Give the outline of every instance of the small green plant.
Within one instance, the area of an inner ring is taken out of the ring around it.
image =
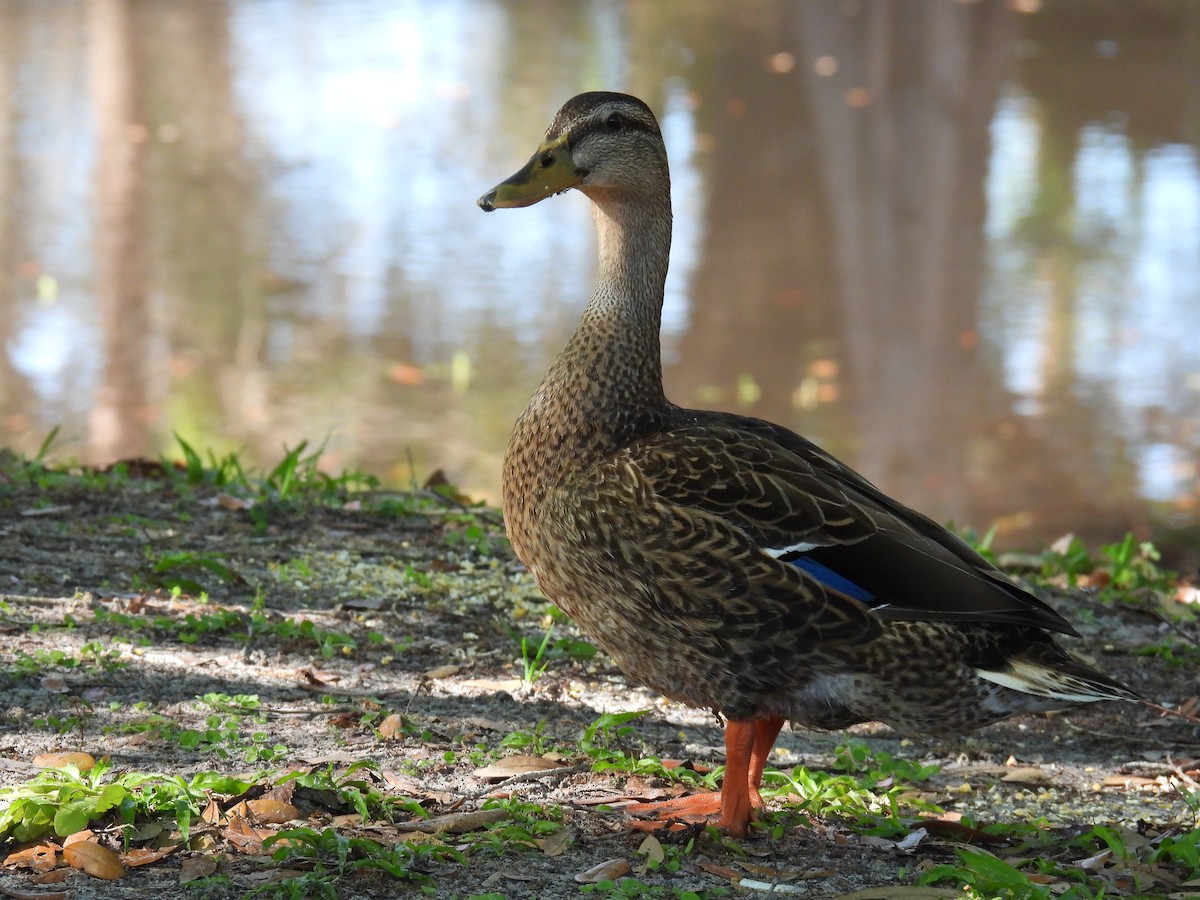
[[[1146,593],[1170,593],[1179,580],[1177,574],[1159,567],[1160,554],[1150,542],[1139,541],[1129,532],[1121,541],[1101,546],[1098,559],[1092,556],[1082,541],[1075,537],[1061,540],[1041,554],[1041,579],[1049,581],[1062,581],[1070,588],[1078,587],[1086,577],[1093,585],[1099,584],[1098,596],[1103,602],[1136,601]]]
[[[311,772],[293,772],[284,776],[280,783],[291,781],[308,790],[328,794],[330,801],[323,804],[330,808],[342,807],[352,809],[360,815],[364,822],[373,819],[395,821],[397,813],[404,812],[410,817],[424,818],[428,815],[416,801],[386,794],[365,777],[378,769],[378,762],[362,760],[353,764],[339,775],[331,764]]]
[[[261,897],[323,897],[336,898],[345,894],[347,879],[354,874],[369,871],[382,872],[398,880],[412,881],[423,885],[432,883],[432,878],[420,870],[432,861],[448,861],[463,862],[463,855],[452,847],[422,842],[403,842],[387,844],[361,837],[348,837],[331,828],[320,830],[305,827],[285,830],[266,839],[262,845],[278,863],[292,865],[300,862],[312,870],[298,878],[260,888],[251,895]]]
[[[926,765],[902,759],[895,759],[886,752],[873,750],[862,741],[849,741],[835,748],[835,761],[833,765],[834,770],[855,774],[859,783],[869,790],[881,785],[889,787],[898,782],[913,783],[927,780],[939,771],[938,765]]]
[[[210,772],[200,773],[187,780],[177,776],[132,772],[110,779],[108,762],[100,759],[91,771],[81,772],[74,765],[44,770],[28,782],[0,789],[0,838],[20,842],[37,840],[51,833],[62,837],[82,830],[98,819],[114,813],[122,824],[131,824],[138,816],[165,815],[172,817],[184,838],[188,835],[191,820],[208,800],[211,792],[239,796],[256,783]]]
[[[539,850],[539,841],[561,829],[562,809],[553,805],[542,806],[513,798],[483,801],[483,809],[505,809],[508,815],[505,819],[487,826],[483,831],[468,835],[468,841],[474,854],[487,854],[495,856],[503,856],[513,851]]]
[[[521,641],[521,659],[523,671],[522,680],[527,685],[534,685],[545,672],[549,664],[549,660],[544,657],[553,632],[553,624],[552,622],[535,651],[531,651],[531,646],[526,637],[522,636]]]
[[[152,584],[175,591],[199,594],[205,591],[204,586],[196,579],[206,573],[214,576],[226,583],[234,583],[240,579],[223,561],[226,557],[224,553],[198,553],[190,551],[176,551],[162,554],[154,561],[149,579]]]
[[[543,755],[548,752],[557,751],[562,749],[558,744],[548,738],[544,731],[547,722],[543,719],[538,722],[533,731],[521,730],[512,732],[502,738],[499,745],[501,749],[515,749],[531,755]]]

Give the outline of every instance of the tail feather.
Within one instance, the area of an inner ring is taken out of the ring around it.
[[[975,669],[981,678],[1025,694],[1068,703],[1081,703],[1111,700],[1137,701],[1139,697],[1118,682],[1068,658],[1051,662],[1017,657],[1008,659],[1003,669]]]

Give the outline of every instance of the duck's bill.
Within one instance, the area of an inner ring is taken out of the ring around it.
[[[523,168],[479,199],[477,203],[485,211],[501,208],[517,208],[532,205],[550,196],[567,190],[579,184],[582,175],[575,165],[565,135],[555,141],[544,145]]]

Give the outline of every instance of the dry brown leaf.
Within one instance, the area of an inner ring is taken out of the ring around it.
[[[236,816],[244,818],[249,818],[249,808],[246,800],[241,800],[236,803],[223,812],[228,819]]]
[[[447,678],[457,674],[461,669],[460,665],[448,664],[426,671],[423,675],[424,679],[433,680]]]
[[[121,879],[126,873],[126,867],[115,852],[93,841],[83,840],[64,846],[63,859],[72,867],[81,870],[94,877],[109,880]]]
[[[920,826],[937,838],[967,843],[982,844],[994,844],[1003,843],[1006,839],[963,824],[959,821],[944,819],[923,819]]]
[[[376,729],[380,737],[384,740],[393,740],[398,736],[402,736],[403,720],[402,716],[397,713],[392,713],[384,718],[379,724]]]
[[[256,854],[261,851],[262,842],[265,836],[252,827],[245,817],[235,814],[229,814],[228,823],[223,832],[224,838],[236,849],[244,853]]]
[[[40,768],[63,768],[69,765],[73,765],[81,772],[91,770],[95,765],[95,758],[87,753],[79,751],[67,751],[63,752],[39,754],[33,758],[32,764]]]
[[[207,855],[195,855],[184,859],[181,864],[180,883],[184,883],[208,877],[216,872],[218,865],[218,857]]]
[[[222,815],[220,808],[215,799],[210,799],[204,810],[201,814],[201,819],[206,823],[210,825],[215,825],[220,822]]]
[[[639,846],[637,853],[644,856],[648,864],[657,864],[662,863],[665,859],[665,852],[659,840],[653,835],[647,835]]]
[[[135,868],[159,861],[172,853],[178,848],[178,844],[171,844],[158,849],[142,848],[135,848],[120,855],[121,860],[130,868]]]
[[[725,878],[734,881],[740,880],[741,874],[726,866],[704,860],[699,860],[696,865],[704,871],[721,878]]]
[[[89,829],[85,829],[66,836],[61,843],[64,848],[75,843],[89,841],[95,841],[95,835],[93,831]]]
[[[573,876],[576,882],[587,884],[610,880],[615,880],[630,873],[631,869],[630,863],[622,858],[614,858],[598,864]]]
[[[301,812],[297,807],[289,803],[269,798],[261,798],[246,802],[251,818],[258,822],[268,824],[281,824],[301,817]]]
[[[28,869],[35,872],[45,872],[56,868],[58,847],[50,843],[43,843],[16,851],[8,855],[0,865],[4,868],[15,868]]]
[[[472,773],[476,778],[486,781],[497,781],[536,771],[547,771],[560,768],[560,764],[538,756],[517,754],[503,758],[492,764],[476,770]]]
[[[546,857],[556,857],[562,855],[575,838],[574,830],[567,828],[563,828],[546,837],[537,841],[538,846]]]

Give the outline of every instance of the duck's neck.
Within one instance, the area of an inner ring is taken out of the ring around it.
[[[593,195],[593,215],[598,241],[598,272],[595,287],[577,329],[547,375],[539,394],[550,392],[559,400],[569,396],[575,419],[609,423],[621,430],[628,419],[664,409],[659,335],[665,281],[669,258],[672,220],[669,202],[642,198],[632,200]]]

